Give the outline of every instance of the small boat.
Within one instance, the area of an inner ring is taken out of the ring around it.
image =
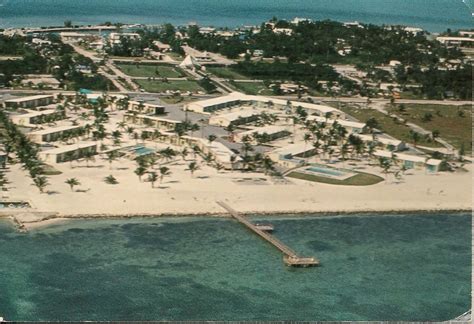
[[[274,230],[274,226],[272,224],[268,224],[256,223],[255,225],[257,229],[259,229],[266,232],[272,232]]]

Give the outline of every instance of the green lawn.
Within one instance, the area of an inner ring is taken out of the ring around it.
[[[178,68],[170,65],[166,65],[160,64],[161,65],[141,64],[136,65],[134,64],[127,64],[119,63],[121,64],[116,64],[118,68],[122,70],[126,74],[132,77],[156,77],[177,78],[185,76],[183,72]]]
[[[190,80],[182,81],[173,81],[165,82],[159,81],[137,80],[136,81],[139,85],[148,92],[164,92],[167,90],[175,91],[179,90],[183,92],[190,91],[190,92],[205,91],[202,87],[200,87],[196,81],[188,81]]]
[[[244,94],[255,95],[272,95],[273,93],[272,91],[265,86],[263,82],[237,82],[233,81],[228,83],[239,91],[246,93]]]
[[[231,68],[225,67],[206,67],[206,71],[213,74],[218,77],[220,78],[231,79],[244,80],[249,79],[249,78],[235,71]]]
[[[319,176],[297,172],[297,170],[288,174],[287,176],[293,178],[309,181],[330,184],[335,185],[362,186],[373,185],[383,181],[383,178],[372,174],[364,173],[358,173],[354,176],[345,180],[338,180]]]
[[[346,106],[339,108],[344,112],[356,118],[362,122],[366,122],[369,118],[374,117],[378,122],[380,126],[379,129],[387,134],[405,142],[409,143],[413,143],[412,139],[410,135],[410,129],[409,127],[378,111],[371,109],[358,108]],[[436,142],[421,137],[417,144],[418,145],[430,147],[443,147]]]
[[[404,104],[405,111],[400,111],[398,105],[389,111],[403,118],[408,121],[418,125],[430,131],[438,130],[440,133],[440,137],[444,139],[459,149],[463,142],[466,152],[470,152],[472,147],[472,114],[470,106],[437,105],[427,104]],[[422,119],[425,114],[432,114],[432,121],[423,121]],[[458,115],[461,110],[464,116]]]

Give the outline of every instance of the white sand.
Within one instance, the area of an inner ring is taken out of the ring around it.
[[[392,179],[375,185],[362,187],[330,185],[291,179],[292,184],[284,185],[272,183],[271,179],[260,174],[233,172],[218,173],[215,169],[202,165],[193,178],[186,169],[188,164],[180,159],[169,166],[173,175],[166,177],[161,187],[152,189],[149,182],[139,182],[138,178],[133,172],[137,165],[132,161],[123,158],[113,163],[111,171],[107,162],[99,159],[88,168],[83,163],[74,162],[71,170],[69,163],[58,164],[57,168],[64,172],[60,175],[49,177],[50,186],[46,189],[49,193],[40,194],[37,188],[33,186],[31,180],[18,165],[13,165],[7,176],[12,183],[9,193],[10,199],[20,199],[30,201],[35,211],[57,213],[57,217],[87,215],[103,216],[112,215],[141,215],[221,213],[225,212],[214,201],[224,200],[237,210],[244,212],[286,213],[301,212],[339,212],[371,211],[472,209],[472,165],[467,165],[469,173],[442,173],[434,175],[426,174],[422,171],[410,171],[402,183],[394,183]],[[268,184],[238,184],[233,181],[244,177],[249,178],[266,178]],[[73,193],[65,182],[66,178],[76,177],[81,183]],[[111,173],[120,182],[116,185],[107,185],[102,179]]]

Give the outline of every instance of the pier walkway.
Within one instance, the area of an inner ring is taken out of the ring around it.
[[[264,231],[260,229],[255,225],[248,221],[244,216],[240,214],[224,202],[220,201],[216,203],[226,210],[229,214],[256,234],[271,244],[279,250],[284,254],[284,262],[289,266],[300,266],[304,267],[315,266],[319,265],[319,260],[313,257],[302,257],[298,255],[295,251],[290,248],[273,236]]]

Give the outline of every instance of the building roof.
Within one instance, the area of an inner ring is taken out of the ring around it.
[[[183,122],[181,121],[175,120],[163,118],[158,117],[140,114],[136,116],[139,118],[142,118],[149,119],[157,121],[161,121],[170,123],[179,124]]]
[[[233,92],[228,95],[216,98],[208,99],[200,101],[195,102],[188,105],[195,105],[203,107],[207,107],[216,105],[223,104],[230,102],[243,101],[252,101],[268,103],[271,102],[275,104],[282,105],[287,105],[288,101],[286,100],[262,96],[250,95],[246,95],[239,92]],[[295,101],[290,101],[290,106],[295,107],[302,106],[300,107],[310,110],[316,110],[323,113],[330,112],[342,112],[335,108],[327,106],[317,104]]]
[[[39,153],[44,155],[49,154],[60,154],[81,149],[96,146],[98,145],[94,142],[81,142],[83,143],[79,143],[70,145],[66,145],[58,147],[53,149],[42,151]]]
[[[185,68],[196,67],[200,67],[200,65],[195,58],[191,55],[187,55],[185,59],[179,64],[179,66]]]
[[[299,143],[297,144],[291,144],[287,146],[280,148],[274,149],[276,150],[271,151],[272,154],[285,155],[296,155],[304,153],[309,151],[314,150],[314,147],[305,143]]]
[[[378,142],[387,145],[391,145],[398,146],[404,142],[401,141],[396,139],[392,139],[384,137],[376,136],[375,138],[375,142]],[[374,141],[374,139],[372,135],[367,135],[362,134],[358,135],[363,141],[368,142]]]
[[[273,134],[285,131],[287,131],[287,127],[283,126],[271,125],[270,126],[260,127],[246,131],[242,132],[238,134],[240,136],[251,135],[255,133],[261,135],[265,133],[270,135]]]
[[[341,125],[345,127],[360,128],[364,128],[365,124],[364,123],[351,121],[339,119],[334,120],[332,119],[327,120],[325,117],[311,115],[307,117],[307,120],[313,120],[319,122],[329,123],[332,124],[336,122]]]
[[[235,112],[233,112],[222,114],[215,115],[210,118],[213,119],[224,119],[230,121],[234,121],[243,118],[251,117],[252,116],[261,114],[262,111],[259,111],[252,109],[248,110],[244,110]]]
[[[43,115],[47,115],[57,113],[57,111],[55,110],[49,109],[51,110],[33,111],[28,111],[28,113],[23,114],[19,114],[13,115],[10,117],[15,118],[30,118],[39,116]]]
[[[19,103],[24,102],[37,100],[42,99],[50,98],[54,98],[54,95],[33,95],[35,96],[19,97],[6,100],[4,101],[7,103]]]
[[[66,126],[61,126],[48,128],[40,130],[30,132],[26,135],[42,135],[54,133],[64,131],[76,129],[77,129],[83,126],[81,125],[64,125]]]
[[[212,153],[216,158],[218,161],[228,163],[232,163],[231,158],[232,156],[236,156],[236,161],[235,159],[234,163],[240,161],[241,159],[240,157],[236,155],[233,151],[223,144],[217,141],[214,141],[210,144],[208,140],[200,138],[192,138],[194,139],[201,142],[203,146],[204,146],[210,151],[212,151]]]
[[[425,164],[437,166],[437,165],[441,164],[442,160],[428,158],[427,156],[412,155],[408,154],[392,152],[383,150],[378,150],[374,152],[375,157],[376,156],[390,158],[393,156],[397,159],[403,161],[409,161],[417,163],[425,163]]]

